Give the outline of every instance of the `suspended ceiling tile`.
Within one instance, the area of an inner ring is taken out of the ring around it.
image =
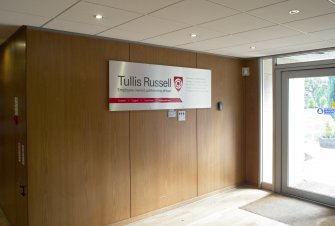
[[[228,7],[243,11],[246,11],[262,7],[277,3],[287,1],[285,0],[208,0]]]
[[[163,35],[148,39],[144,40],[143,41],[143,42],[160,45],[173,46],[199,41],[216,37],[222,36],[225,34],[223,33],[222,33],[206,29],[199,27],[191,27],[184,29],[180,30]],[[198,35],[194,38],[191,37],[191,34],[195,34]]]
[[[0,0],[0,9],[29,14],[41,16],[50,18],[54,17],[78,1],[76,0],[56,0],[58,1],[52,0]]]
[[[7,25],[15,25],[19,26],[23,25],[36,26],[40,26],[48,21],[51,18],[48,18],[40,16],[33,15],[21,13],[0,10],[0,24]]]
[[[279,23],[284,23],[299,20],[335,12],[335,5],[330,3],[326,0],[291,0],[269,6],[250,11],[248,13]],[[297,9],[301,12],[294,15],[290,15],[288,11]]]
[[[209,29],[211,29],[231,34],[246,31],[255,29],[260,28],[267,27],[275,25],[275,24],[262,19],[257,18],[257,17],[242,13],[236,15],[230,16],[225,18],[202,24],[199,26]]]
[[[172,21],[157,18],[149,16],[144,16],[142,17],[137,19],[116,27],[118,29],[129,31],[137,33],[141,33],[147,37],[152,37],[184,28],[189,26],[187,24],[179,23]]]
[[[60,19],[56,19],[54,20],[53,20],[44,27],[47,28],[63,31],[73,32],[77,33],[88,34],[93,35],[102,31],[106,28],[89,24],[75,22],[62,20]]]
[[[241,51],[235,50],[221,49],[218,49],[209,51],[211,53],[221,55],[234,57],[243,58],[257,57],[262,56],[260,53],[256,52]]]
[[[255,46],[257,50],[276,48],[302,44],[313,43],[323,41],[323,40],[316,36],[312,35],[308,35],[302,34],[303,35],[298,35],[294,36],[271,40],[258,42],[257,43],[253,43],[249,46]]]
[[[221,48],[226,47],[245,44],[280,38],[292,36],[300,34],[299,32],[289,29],[279,25],[263,28],[231,35],[226,36],[208,40],[182,45],[179,47],[184,48],[189,48],[193,50],[201,50],[201,51],[217,49]]]
[[[312,32],[324,30],[328,29],[335,28],[335,13],[331,13],[331,14],[324,15],[302,20],[286,23],[285,25],[293,28],[298,29],[305,32]]]
[[[131,20],[140,16],[141,14],[129,12],[124,10],[115,9],[113,8],[85,2],[80,2],[73,7],[62,14],[57,18],[60,19],[75,22],[77,22],[106,27],[113,27]],[[102,20],[98,20],[93,17],[97,14],[101,14],[104,18]]]
[[[327,40],[335,39],[335,27],[334,29],[324,30],[322,31],[312,32],[312,34],[324,39]]]
[[[112,38],[125,40],[134,41],[138,41],[147,38],[147,36],[146,35],[141,33],[128,31],[115,28],[114,28],[112,29],[111,29],[99,34],[99,36],[107,37]]]
[[[192,25],[194,25],[206,22],[239,13],[238,11],[210,2],[203,0],[186,0],[170,6],[152,13],[151,15],[157,17],[176,21],[186,23]]]
[[[271,55],[275,55],[289,53],[299,52],[312,50],[316,50],[321,49],[334,47],[334,44],[333,44],[329,42],[321,41],[322,42],[318,42],[300,45],[296,45],[278,48],[272,49],[258,51],[265,56]]]
[[[157,10],[180,1],[181,0],[141,0],[139,3],[139,0],[87,0],[87,2],[90,2],[108,6],[120,9],[146,14]]]

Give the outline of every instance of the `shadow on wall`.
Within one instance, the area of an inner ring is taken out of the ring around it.
[[[0,226],[10,226],[10,225],[5,216],[1,208],[0,209]]]

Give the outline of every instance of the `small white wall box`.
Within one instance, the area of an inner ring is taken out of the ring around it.
[[[176,110],[170,109],[172,110],[168,110],[168,117],[170,118],[172,118],[176,117],[177,113],[176,114]]]
[[[186,111],[178,111],[178,121],[185,121],[186,119]]]
[[[242,76],[250,76],[250,71],[249,67],[242,67]]]

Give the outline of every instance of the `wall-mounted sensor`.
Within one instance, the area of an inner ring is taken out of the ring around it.
[[[218,111],[222,111],[224,107],[224,103],[221,101],[220,100],[217,104],[217,109]]]

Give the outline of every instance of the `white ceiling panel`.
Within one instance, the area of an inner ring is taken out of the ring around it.
[[[290,37],[272,40],[252,43],[241,45],[228,47],[212,50],[210,52],[218,54],[234,54],[234,56],[247,57],[255,57],[261,55],[262,51],[267,52],[271,52],[268,50],[274,49],[278,50],[279,48],[283,49],[294,48],[297,46],[313,46],[315,49],[315,45],[319,45],[320,43],[324,45],[326,42],[322,41],[314,36],[308,35],[298,35],[296,36]],[[250,47],[253,46],[257,48],[253,50]]]
[[[129,0],[87,0],[85,1],[99,4],[109,6],[116,8],[140,13],[145,14],[155,11],[162,8],[180,1],[181,0]]]
[[[0,0],[0,9],[5,10],[35,15],[47,17],[51,17],[50,18],[54,17],[78,1],[76,0],[56,0],[58,1],[52,0]]]
[[[246,11],[274,4],[281,2],[288,1],[286,0],[208,0],[228,7],[236,9],[242,11]]]
[[[274,26],[250,31],[231,35],[226,36],[218,38],[193,43],[182,45],[180,47],[188,49],[205,51],[208,50],[212,50],[221,48],[226,47],[251,43],[268,40],[281,38],[300,34],[299,32],[289,29],[279,25]]]
[[[251,43],[249,46],[255,46],[257,50],[270,49],[276,48],[289,46],[302,44],[313,43],[323,41],[323,40],[316,36],[312,35],[308,35],[302,34],[303,35],[298,35],[284,38],[276,39],[265,41]]]
[[[80,2],[59,16],[58,19],[66,20],[74,22],[77,22],[101,26],[109,28],[131,20],[140,16],[141,14],[129,12],[124,10],[115,9],[113,8],[85,2]],[[98,20],[93,17],[97,14],[101,14],[103,16],[103,20]]]
[[[324,39],[328,40],[331,39],[335,39],[335,29],[331,29],[322,31],[314,32],[312,34]]]
[[[248,12],[248,13],[279,23],[283,23],[307,18],[326,14],[330,13],[335,12],[335,5],[326,0],[291,0],[269,6],[254,10]],[[297,8],[300,12],[299,14],[291,15],[290,16],[289,11]]]
[[[258,56],[258,52],[257,54],[256,52],[251,50],[249,45],[241,45],[243,46],[239,46],[224,48],[222,48],[209,51],[210,52],[216,54],[228,55],[238,57],[253,57]]]
[[[118,26],[117,29],[119,29],[133,32],[140,33],[146,36],[147,37],[152,37],[160,35],[166,33],[178,30],[184,28],[188,26],[187,24],[179,23],[162,19],[157,18],[149,16],[144,16],[142,17],[137,19],[129,22],[125,24]]]
[[[328,0],[56,0],[0,0],[0,43],[15,31],[16,26],[26,25],[78,33],[151,44],[174,47],[217,54],[244,57],[279,54],[284,52],[297,51],[305,51],[311,49],[335,47],[335,4],[331,4]],[[291,15],[287,12],[293,9],[301,10],[299,14]],[[103,14],[103,20],[97,20],[93,17],[97,14]],[[192,39],[189,34],[196,33],[197,37]],[[11,25],[13,29],[1,29]],[[251,50],[249,46],[256,46],[256,50]]]
[[[326,48],[334,47],[334,44],[327,42],[321,41],[323,42],[318,42],[309,44],[297,45],[284,47],[266,50],[263,50],[259,51],[260,54],[264,56],[271,55],[283,54],[288,53],[298,52],[310,50],[314,50]]]
[[[285,25],[293,28],[298,29],[305,32],[312,32],[324,30],[328,29],[335,28],[335,13],[330,13],[332,14],[327,14],[327,15],[315,17],[303,20],[296,21],[288,23],[285,24]]]
[[[107,37],[112,38],[125,40],[134,41],[139,41],[144,39],[147,38],[147,35],[141,33],[128,31],[115,28],[108,30],[99,34],[99,36]]]
[[[225,7],[214,3],[203,0],[186,0],[181,2],[152,13],[151,15],[157,17],[176,21],[186,23],[192,25],[194,25],[206,22],[239,13],[238,11],[231,9]]]
[[[276,25],[275,24],[262,19],[257,18],[257,17],[242,13],[240,14],[239,14],[228,17],[210,22],[202,24],[199,26],[206,28],[223,32],[230,34],[251,30],[264,27],[268,27],[274,25]]]
[[[81,23],[68,21],[63,20],[59,19],[54,19],[56,20],[53,20],[44,27],[47,28],[64,31],[74,32],[78,33],[87,34],[93,35],[98,33],[104,30],[106,28],[94,25]]]
[[[216,50],[208,51],[211,53],[221,55],[235,57],[244,58],[257,57],[262,56],[261,53],[255,52],[251,52],[245,51],[241,52],[237,50],[238,51],[222,49],[218,49]]]
[[[158,45],[175,46],[188,43],[199,41],[216,37],[222,36],[225,34],[218,32],[214,31],[205,29],[200,27],[192,27],[180,30],[163,35],[148,39],[142,41],[144,42]],[[193,33],[197,34],[197,38],[192,38],[191,35]]]
[[[40,26],[47,22],[50,19],[45,17],[27,14],[22,13],[18,13],[10,11],[6,11],[0,10],[0,24],[7,25],[15,25],[19,26],[24,25],[36,26]]]

